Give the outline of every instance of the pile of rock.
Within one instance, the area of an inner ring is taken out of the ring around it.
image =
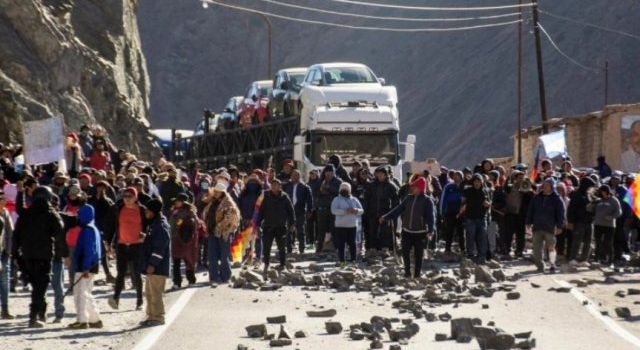
[[[530,349],[535,348],[536,344],[535,338],[531,338],[532,332],[528,332],[513,334],[508,333],[501,329],[494,326],[483,326],[481,320],[477,318],[457,318],[451,320],[451,334],[449,338],[446,334],[439,333],[434,337],[437,342],[452,340],[461,343],[469,343],[475,338],[482,350],[488,349],[495,350],[522,349]]]

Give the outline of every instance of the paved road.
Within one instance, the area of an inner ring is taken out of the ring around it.
[[[317,291],[304,291],[297,287],[287,287],[275,292],[266,292],[235,290],[223,285],[214,289],[206,287],[180,292],[189,294],[180,296],[178,300],[188,301],[180,311],[172,324],[161,329],[136,331],[127,342],[122,343],[122,349],[128,349],[131,343],[137,344],[136,350],[151,349],[236,349],[238,344],[245,344],[251,349],[269,349],[267,341],[248,339],[243,328],[248,325],[264,323],[267,316],[287,315],[287,328],[291,331],[304,330],[310,335],[306,339],[295,339],[291,349],[368,349],[368,341],[355,342],[348,339],[347,333],[340,335],[327,335],[324,329],[324,319],[307,318],[304,311],[321,307],[338,309],[338,314],[332,319],[342,323],[345,328],[350,324],[367,321],[374,315],[389,317],[410,317],[391,308],[391,302],[400,299],[395,294],[374,298],[368,293]],[[614,349],[619,350],[640,348],[640,327],[637,316],[629,322],[616,318],[613,308],[617,302],[586,306],[571,293],[559,293],[547,291],[552,287],[559,287],[558,282],[582,277],[601,276],[599,272],[588,271],[578,275],[529,275],[517,283],[522,297],[518,300],[507,300],[504,292],[498,292],[491,298],[483,298],[476,304],[447,305],[431,310],[437,314],[447,312],[454,317],[477,317],[483,320],[483,325],[492,320],[499,327],[510,333],[532,331],[539,349]],[[428,323],[424,319],[416,321],[422,329],[403,349],[479,349],[475,340],[470,344],[457,344],[451,341],[436,343],[434,337],[436,333],[450,333],[449,323],[441,322]],[[635,285],[638,277],[628,279],[628,283],[614,286],[600,285],[579,290],[591,291],[602,300],[613,299],[613,291]],[[640,300],[640,296],[629,296],[624,303],[631,308],[633,315],[640,315],[640,307],[632,303]],[[531,265],[506,270],[508,274],[517,271],[531,271]],[[608,310],[611,317],[599,318],[597,310]],[[268,324],[269,332],[277,334],[280,327]],[[483,310],[480,304],[489,304],[489,310]],[[539,284],[541,288],[532,288],[531,282]],[[622,330],[622,336],[614,331],[616,327]],[[589,311],[589,307],[596,311],[594,315]],[[386,350],[393,343],[385,343]]]

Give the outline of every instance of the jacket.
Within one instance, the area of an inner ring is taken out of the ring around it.
[[[224,193],[219,202],[212,201],[204,210],[204,221],[206,222],[209,234],[222,239],[225,242],[229,240],[230,235],[238,229],[240,224],[240,211],[235,202],[228,193]],[[207,218],[213,214],[215,221],[212,221]],[[211,222],[215,222],[215,225],[210,225]]]
[[[21,256],[26,259],[45,260],[51,260],[54,255],[62,257],[68,257],[69,255],[64,233],[62,219],[46,201],[42,200],[37,200],[28,208],[18,218],[12,239],[12,255],[15,257]]]
[[[567,211],[567,222],[574,224],[585,224],[589,225],[593,223],[594,217],[594,213],[587,210],[588,205],[592,200],[588,192],[589,188],[595,186],[595,182],[588,178],[583,178],[580,182],[579,188],[570,194],[570,199]]]
[[[365,208],[366,215],[372,215],[372,217],[379,217],[398,205],[399,201],[398,196],[398,187],[390,181],[381,182],[375,179],[368,187],[365,194],[366,201]]]
[[[93,206],[87,205],[82,205],[78,211],[78,219],[81,229],[73,255],[72,262],[72,271],[79,272],[89,271],[92,273],[98,273],[98,268],[101,258],[101,239],[100,234],[94,223],[95,214]]]
[[[170,229],[166,217],[159,212],[147,227],[147,234],[143,243],[142,252],[141,263],[140,267],[142,274],[146,274],[146,268],[151,265],[155,267],[154,275],[169,276],[171,254],[170,253]]]
[[[335,227],[350,228],[356,227],[360,216],[362,215],[364,211],[361,204],[357,198],[352,196],[346,197],[341,195],[334,198],[331,205],[331,212],[335,217]],[[347,213],[347,208],[353,208],[357,209],[357,213],[353,214]]]
[[[556,192],[546,195],[541,192],[532,199],[527,211],[526,224],[533,225],[533,231],[542,231],[552,233],[554,232],[556,228],[563,228],[565,225],[565,207],[560,197]]]
[[[602,199],[598,200],[586,209],[595,212],[594,219],[594,224],[599,226],[610,227],[616,227],[616,219],[622,215],[622,211],[620,203],[617,198],[612,196],[606,199]]]
[[[402,219],[402,223],[403,231],[411,233],[428,233],[434,231],[436,213],[435,206],[431,198],[425,194],[416,195],[410,194],[401,203],[383,216],[385,220],[390,219],[394,219],[401,215]]]
[[[446,185],[443,190],[441,199],[440,204],[440,211],[442,215],[456,215],[460,212],[462,197],[462,191],[460,185],[453,182]]]
[[[312,192],[309,186],[299,181],[296,188],[296,195],[294,209],[296,213],[307,213],[312,211],[313,207],[313,199]],[[282,186],[282,190],[287,193],[291,200],[294,201],[293,192],[295,184],[291,182],[289,182]]]
[[[285,228],[289,225],[295,225],[296,220],[292,203],[288,195],[281,190],[279,194],[275,194],[271,191],[266,191],[264,194],[264,198],[258,214],[257,224],[265,228]]]
[[[168,214],[170,210],[170,206],[169,203],[181,193],[188,194],[188,192],[183,184],[176,179],[169,179],[160,183],[158,187],[160,195],[162,202],[166,204],[163,209],[163,213]]]
[[[482,187],[478,189],[472,186],[472,187],[465,189],[463,195],[465,211],[464,214],[466,219],[482,219],[488,216],[490,207],[485,207],[483,202],[491,202],[491,197],[489,192],[486,187]]]
[[[184,259],[190,262],[195,262],[196,260],[198,242],[197,233],[199,223],[197,216],[196,209],[192,204],[184,203],[181,208],[174,208],[169,222],[171,231],[172,245],[171,252],[173,258]]]
[[[0,211],[0,254],[7,255],[11,251],[12,239],[14,229],[13,222],[9,213],[5,208]]]

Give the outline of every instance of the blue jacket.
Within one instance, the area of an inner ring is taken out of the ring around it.
[[[556,228],[561,228],[565,226],[565,206],[558,194],[554,191],[551,195],[544,195],[542,192],[534,196],[528,208],[526,224],[533,225],[533,231],[543,231],[551,233],[554,233]]]
[[[170,226],[164,214],[158,213],[148,227],[147,234],[143,243],[143,254],[140,267],[142,273],[146,275],[146,268],[150,265],[155,267],[154,275],[158,275],[169,276],[170,262],[171,255],[170,252],[170,245],[171,241],[170,234]]]
[[[85,204],[78,209],[78,221],[81,227],[77,243],[72,260],[72,271],[77,272],[89,271],[93,273],[97,273],[99,263],[101,259],[101,237],[99,232],[94,223],[95,214],[93,206]]]
[[[452,182],[445,186],[442,192],[442,197],[440,201],[440,213],[443,215],[454,215],[459,213],[461,207],[462,197],[463,194],[460,185]]]

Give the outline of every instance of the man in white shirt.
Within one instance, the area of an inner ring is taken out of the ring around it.
[[[296,217],[296,235],[298,240],[299,252],[304,254],[305,245],[306,221],[308,217],[310,217],[313,207],[313,203],[312,192],[309,186],[300,181],[300,171],[294,168],[291,172],[291,177],[289,182],[283,185],[283,191],[287,193],[291,199]],[[294,238],[293,233],[288,233],[286,242],[287,246],[287,252],[290,253],[292,252]]]

